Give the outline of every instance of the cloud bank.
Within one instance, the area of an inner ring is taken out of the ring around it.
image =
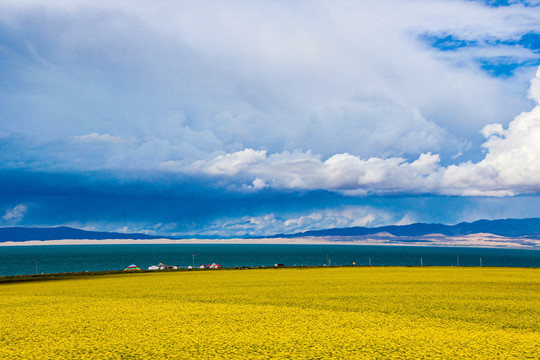
[[[440,161],[447,164],[454,155],[461,153],[464,159],[475,159],[482,141],[476,131],[493,121],[505,125],[515,114],[531,106],[522,93],[540,58],[537,48],[531,47],[540,32],[539,9],[518,3],[495,8],[471,1],[386,0],[375,3],[338,3],[322,0],[296,3],[235,1],[226,3],[206,0],[196,4],[136,1],[111,1],[97,6],[89,0],[57,1],[4,1],[0,6],[0,75],[5,80],[0,86],[0,108],[4,114],[0,128],[13,148],[6,148],[3,158],[20,157],[12,166],[50,166],[65,169],[148,167],[150,157],[154,162],[203,160],[216,153],[233,153],[247,149],[266,150],[268,154],[310,150],[326,159],[338,154],[351,153],[363,159],[398,157],[413,159],[430,152],[440,154]],[[493,76],[492,68],[511,67],[510,76]],[[100,147],[108,156],[94,156],[96,142],[109,145]],[[46,157],[30,151],[39,147]]]
[[[213,235],[242,236],[248,234],[263,234],[267,235],[284,234],[289,234],[310,229],[322,229],[340,227],[363,226],[371,226],[387,222],[393,219],[392,215],[387,212],[379,210],[366,206],[348,206],[335,209],[328,209],[296,215],[283,216],[285,215],[268,214],[260,216],[245,216],[240,218],[226,219],[221,219],[206,226],[202,233],[209,235]],[[410,222],[410,218],[405,217],[397,222],[403,224]]]
[[[535,197],[540,191],[538,133],[540,90],[537,69],[540,64],[540,9],[536,1],[384,0],[373,2],[337,2],[322,0],[292,2],[200,0],[196,3],[161,1],[74,1],[8,0],[0,2],[0,206],[5,222],[27,225],[69,224],[98,229],[161,232],[175,234],[249,231],[266,232],[272,227],[285,231],[356,224],[381,225],[410,220],[451,222],[486,217],[538,214]],[[342,211],[358,206],[351,218]],[[32,203],[28,211],[16,206]]]
[[[186,168],[193,174],[202,173],[216,177],[227,177],[233,180],[252,179],[251,183],[242,184],[244,189],[260,189],[267,186],[277,189],[298,189],[309,190],[320,189],[341,191],[348,194],[358,194],[394,192],[401,193],[432,193],[448,195],[483,196],[510,196],[518,194],[538,193],[540,189],[540,67],[531,83],[529,96],[539,104],[535,108],[516,117],[505,130],[501,124],[488,124],[481,131],[487,140],[482,145],[486,153],[484,159],[476,163],[470,161],[446,167],[440,165],[440,158],[438,154],[424,153],[411,163],[400,157],[380,158],[374,157],[366,159],[347,153],[336,154],[325,160],[319,155],[315,155],[310,152],[286,152],[270,154],[263,150],[247,149],[196,162]],[[185,169],[184,165],[170,161],[162,164],[163,168],[181,171]]]

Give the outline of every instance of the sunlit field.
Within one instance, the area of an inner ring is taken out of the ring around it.
[[[480,268],[366,268],[340,268],[224,270],[124,274],[50,281],[0,284],[0,359],[266,359],[271,358],[318,359],[540,359],[540,269]]]

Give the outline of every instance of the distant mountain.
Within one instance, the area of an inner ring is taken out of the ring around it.
[[[0,242],[5,242],[10,241],[19,242],[33,240],[47,240],[70,239],[90,239],[94,240],[113,239],[156,239],[165,238],[162,236],[152,236],[144,234],[133,234],[109,232],[104,232],[88,231],[67,227],[60,227],[42,228],[32,227],[28,228],[22,227],[6,227],[4,228],[0,228]]]
[[[406,225],[395,225],[370,228],[364,227],[335,228],[331,229],[308,231],[291,234],[280,234],[272,236],[245,236],[242,238],[289,238],[312,237],[348,237],[372,235],[386,233],[394,236],[409,237],[416,237],[434,234],[440,234],[446,236],[460,236],[483,233],[512,238],[522,237],[520,238],[540,239],[540,218],[523,219],[481,220],[470,223],[465,222],[453,225],[417,223]],[[6,227],[0,229],[0,242],[14,241],[19,242],[34,240],[87,239],[95,240],[112,239],[180,239],[184,238],[199,239],[219,239],[215,236],[193,235],[185,237],[155,236],[137,233],[128,234],[124,233],[88,231],[67,227],[38,228],[34,227]]]
[[[471,223],[465,222],[453,225],[417,223],[406,225],[395,225],[370,228],[364,227],[335,228],[331,229],[309,231],[292,234],[282,234],[271,236],[274,238],[281,237],[290,238],[311,236],[311,237],[334,236],[360,236],[371,235],[385,232],[395,236],[421,236],[431,234],[440,234],[448,236],[458,236],[485,233],[507,237],[540,237],[540,218],[530,218],[527,219],[480,220]]]

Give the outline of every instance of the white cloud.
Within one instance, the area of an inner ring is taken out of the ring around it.
[[[203,172],[210,175],[236,175],[239,173],[260,162],[266,158],[266,151],[256,151],[252,149],[244,149],[244,150],[229,154],[220,155],[209,161],[198,161],[192,164],[192,168]]]
[[[536,193],[540,191],[540,104],[529,112],[525,112],[517,116],[505,130],[501,124],[486,125],[481,131],[487,139],[483,145],[486,150],[484,159],[476,163],[470,161],[444,167],[439,164],[440,158],[438,154],[424,153],[411,162],[399,157],[380,158],[374,157],[366,159],[347,153],[336,154],[325,160],[321,156],[306,152],[285,152],[267,155],[267,151],[257,151],[249,149],[196,162],[192,169],[211,175],[237,176],[238,180],[253,178],[260,184],[264,184],[276,189],[321,189],[350,192],[376,192],[431,193],[472,196],[509,196],[517,194]],[[532,83],[531,90],[540,80],[540,69]]]
[[[474,182],[478,190],[505,191],[509,194],[518,193],[535,193],[540,191],[540,106],[536,106],[531,112],[519,114],[510,124],[507,130],[497,136],[493,135],[485,142],[484,146],[487,150],[487,154],[483,160],[476,164],[469,163],[449,168],[446,175],[446,180],[454,184],[459,176],[458,172],[469,178],[468,182]]]
[[[373,214],[369,214],[361,218],[356,220],[352,222],[351,226],[360,226],[364,227],[368,226],[372,223],[373,223],[376,218],[377,217]]]
[[[304,189],[351,190],[360,189],[380,191],[403,191],[422,192],[422,185],[431,174],[438,167],[439,156],[429,153],[423,154],[416,160],[412,162],[407,162],[402,158],[372,158],[365,160],[350,154],[337,154],[324,161],[320,157],[309,152],[289,152],[267,155],[265,151],[255,151],[251,149],[226,155],[221,155],[206,161],[198,161],[189,168],[191,172],[200,172],[215,176],[238,176],[240,179],[254,177],[252,185],[258,184],[278,189]]]
[[[253,180],[252,184],[252,188],[255,189],[262,189],[268,186],[264,180],[259,178],[257,178]]]
[[[405,214],[399,221],[394,224],[397,225],[407,225],[418,222],[417,221],[416,219],[413,215],[409,214]]]
[[[89,134],[77,136],[73,136],[71,137],[74,141],[84,143],[125,143],[126,139],[118,136],[114,136],[109,134],[99,134],[95,132]]]
[[[269,235],[274,235],[279,233],[288,234],[303,231],[345,227],[359,226],[370,227],[384,225],[399,220],[394,218],[393,214],[366,206],[347,206],[341,208],[321,210],[303,214],[290,216],[284,215],[268,214],[260,216],[247,216],[240,218],[225,220],[220,220],[207,226],[198,233],[208,235],[219,234],[227,236],[241,236],[246,234]]]
[[[536,72],[536,76],[531,80],[531,85],[529,91],[529,97],[535,101],[540,104],[540,66]]]
[[[511,122],[506,130],[499,124],[493,124],[483,129],[483,134],[489,139],[482,145],[487,151],[484,159],[476,164],[466,163],[455,166],[450,166],[444,174],[443,186],[449,187],[459,194],[478,195],[510,195],[528,193],[538,193],[540,189],[540,98],[535,98],[538,103],[530,112],[521,113]],[[533,98],[540,80],[540,67],[535,77],[531,82],[531,93]]]
[[[504,130],[502,125],[500,124],[489,124],[485,126],[484,126],[481,131],[480,131],[485,138],[489,138],[492,135],[504,135]]]
[[[2,127],[43,138],[70,137],[77,141],[121,142],[125,139],[142,139],[147,136],[168,142],[172,148],[182,145],[184,157],[191,162],[215,152],[232,153],[246,149],[263,149],[273,154],[300,149],[311,149],[325,158],[350,152],[362,158],[417,157],[423,153],[453,154],[461,152],[468,156],[467,145],[476,140],[476,132],[490,121],[506,125],[513,114],[527,108],[528,102],[522,95],[532,68],[518,69],[516,76],[497,80],[480,70],[476,59],[506,56],[522,61],[538,60],[539,55],[524,47],[499,44],[492,39],[515,40],[525,33],[540,32],[540,15],[535,9],[516,6],[492,9],[470,1],[388,0],[373,2],[335,2],[324,0],[292,2],[225,2],[206,0],[196,2],[136,1],[109,1],[97,7],[90,0],[62,1],[20,0],[0,3],[0,21],[8,28],[16,43],[29,45],[13,50],[6,44],[6,54],[27,54],[29,59],[12,61],[22,68],[17,89],[28,89],[13,95],[15,101],[23,101],[28,112],[2,118]],[[444,52],[434,49],[418,39],[421,34],[449,35],[482,44],[476,47]],[[117,149],[129,166],[139,154],[139,148]],[[34,63],[35,57],[47,59],[51,66]],[[70,161],[62,150],[56,161]],[[154,164],[175,159],[157,156]],[[86,152],[75,156],[92,158],[95,154]]]
[[[2,219],[9,223],[17,223],[21,221],[24,217],[28,209],[27,205],[23,204],[19,204],[12,208],[7,210],[5,213],[2,217]]]

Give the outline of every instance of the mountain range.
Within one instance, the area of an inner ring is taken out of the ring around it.
[[[407,225],[395,225],[369,228],[365,227],[331,228],[333,229],[306,231],[293,234],[279,234],[272,237],[284,237],[288,238],[295,237],[347,236],[360,236],[371,235],[379,233],[387,233],[396,236],[421,236],[431,234],[439,234],[447,236],[460,236],[484,233],[507,237],[540,237],[540,218],[530,218],[526,219],[479,220],[474,222],[464,222],[454,225],[416,223]]]
[[[376,227],[354,227],[307,231],[291,234],[280,234],[262,237],[244,236],[246,238],[290,238],[313,237],[343,237],[366,236],[384,233],[396,236],[414,237],[435,234],[440,234],[446,236],[460,236],[476,234],[491,234],[511,238],[531,238],[540,239],[540,218],[523,219],[481,220],[469,223],[465,222],[453,225],[417,223],[406,225],[396,225]],[[34,240],[89,239],[93,240],[114,239],[180,239],[175,237],[165,236],[155,236],[137,233],[122,233],[89,231],[62,226],[45,228],[31,227],[8,227],[0,228],[0,242],[14,241],[19,242]],[[182,238],[193,238],[208,239],[209,237],[199,235]]]

